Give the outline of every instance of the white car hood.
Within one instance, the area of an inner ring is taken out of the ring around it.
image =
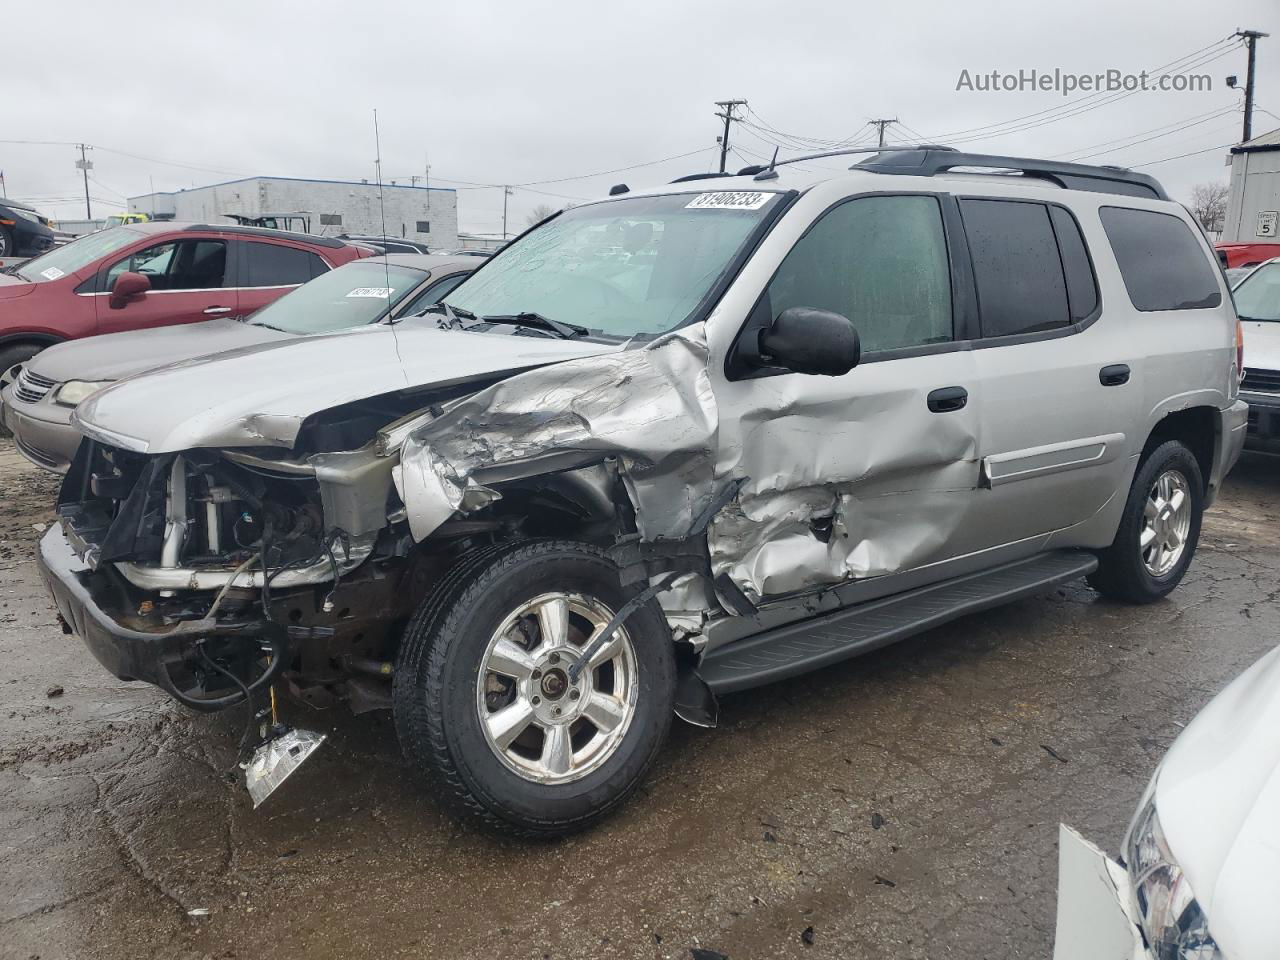
[[[1183,870],[1208,919],[1210,931],[1226,955],[1234,960],[1258,960],[1275,956],[1280,939],[1280,745],[1280,647],[1236,679],[1199,714],[1175,742],[1161,766],[1156,783],[1156,808],[1171,851]]]
[[[1246,370],[1255,369],[1280,371],[1280,322],[1268,321],[1241,321],[1244,335],[1244,366]]]
[[[292,446],[303,421],[309,416],[346,403],[400,391],[444,386],[617,350],[616,346],[495,332],[443,331],[426,325],[373,326],[340,333],[259,345],[180,363],[126,379],[93,395],[78,407],[73,419],[87,435],[155,454],[202,447],[245,446]]]

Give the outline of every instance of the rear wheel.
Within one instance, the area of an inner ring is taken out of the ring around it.
[[[670,634],[660,608],[652,600],[631,615],[575,679],[570,668],[630,597],[620,584],[616,567],[595,547],[574,541],[533,541],[490,550],[463,561],[422,606],[407,630],[395,674],[394,707],[397,730],[407,757],[421,768],[449,806],[499,832],[527,837],[556,835],[583,828],[610,812],[636,788],[666,737],[674,703],[675,665]]]
[[[15,245],[12,233],[7,227],[0,226],[0,257],[14,256]]]
[[[1198,462],[1190,450],[1179,441],[1167,441],[1150,452],[1140,466],[1130,491],[1115,540],[1111,547],[1099,554],[1099,568],[1089,578],[1091,585],[1107,596],[1134,602],[1149,602],[1165,596],[1178,585],[1190,564],[1198,542],[1204,501],[1204,484]]]

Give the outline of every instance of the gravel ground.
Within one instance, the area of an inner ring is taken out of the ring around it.
[[[258,812],[228,774],[244,715],[191,716],[147,686],[117,682],[57,626],[31,557],[40,529],[50,522],[54,485],[0,441],[0,905],[0,958],[503,958],[688,957],[695,946],[739,960],[767,957],[1048,957],[1055,907],[1057,823],[1064,820],[1114,850],[1149,774],[1183,724],[1221,687],[1274,644],[1280,623],[1277,506],[1280,462],[1246,457],[1206,521],[1198,557],[1182,587],[1169,600],[1142,609],[1107,603],[1081,583],[962,621],[825,672],[724,700],[721,727],[708,732],[679,725],[646,787],[619,816],[588,834],[557,843],[521,844],[481,836],[444,816],[403,767],[388,719],[294,711],[293,720],[331,732],[331,740]]]

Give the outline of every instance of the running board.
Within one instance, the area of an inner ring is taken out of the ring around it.
[[[1095,555],[1082,551],[1061,549],[881,599],[846,608],[739,640],[712,651],[703,658],[697,672],[716,694],[739,691],[805,673],[878,648],[968,614],[975,613],[1038,594],[1045,589],[1084,576],[1098,567]]]

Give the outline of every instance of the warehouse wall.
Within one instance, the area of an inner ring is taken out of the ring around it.
[[[1280,242],[1274,230],[1280,208],[1280,150],[1242,152],[1232,155],[1232,167],[1226,216],[1221,240],[1225,242]],[[1259,216],[1268,213],[1272,216]]]
[[[382,234],[382,217],[376,184],[269,178],[256,178],[168,193],[129,198],[129,211],[172,213],[177,220],[218,222],[221,215],[233,213],[255,216],[265,213],[284,213],[305,211],[311,214],[311,231],[317,234]],[[458,247],[456,192],[445,189],[383,184],[386,233],[391,236],[402,236],[428,243],[432,248],[451,249]],[[321,223],[329,218],[340,218],[340,222]]]

